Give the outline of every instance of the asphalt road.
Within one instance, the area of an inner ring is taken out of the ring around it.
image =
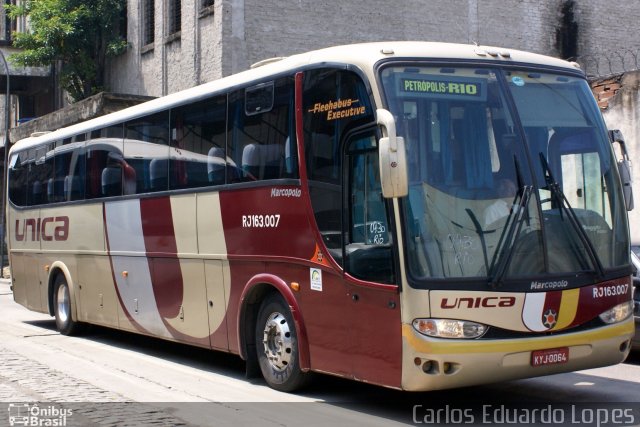
[[[67,425],[227,425],[383,426],[406,424],[464,424],[471,425],[506,424],[509,416],[530,416],[536,407],[539,425],[547,425],[544,413],[568,425],[598,425],[598,417],[626,421],[625,425],[640,425],[640,355],[634,355],[626,363],[615,366],[552,376],[453,390],[418,393],[406,393],[319,375],[310,388],[299,394],[287,394],[272,390],[260,379],[244,379],[244,364],[238,357],[116,331],[95,327],[78,337],[67,337],[56,333],[54,320],[46,315],[31,312],[13,302],[8,281],[0,281],[0,424],[6,424],[4,417],[25,413],[50,420],[55,418]]]

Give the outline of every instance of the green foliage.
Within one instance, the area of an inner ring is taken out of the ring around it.
[[[60,79],[62,86],[75,103],[104,89],[104,70],[107,57],[122,54],[129,45],[119,35],[117,30],[119,21],[127,0],[28,0],[20,5],[4,5],[11,19],[28,16],[30,31],[13,34],[13,46],[23,50],[10,56],[10,60],[15,64],[23,66],[47,66],[58,60],[62,65]]]

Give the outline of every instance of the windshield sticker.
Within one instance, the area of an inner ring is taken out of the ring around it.
[[[360,99],[352,99],[340,99],[336,101],[330,101],[323,103],[315,103],[313,108],[309,109],[308,112],[314,114],[326,113],[326,120],[329,121],[362,115],[366,113],[366,107],[360,105]]]
[[[486,99],[486,81],[482,79],[462,77],[435,76],[417,76],[414,74],[399,74],[397,78],[398,89],[400,94],[406,96],[426,96],[432,98],[483,101]]]
[[[514,85],[521,87],[525,85],[525,82],[523,78],[518,76],[515,76],[511,79]]]

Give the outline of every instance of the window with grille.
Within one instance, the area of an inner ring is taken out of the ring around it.
[[[199,17],[202,18],[204,17],[213,15],[214,11],[215,0],[199,0]]]
[[[169,23],[168,21],[169,34],[173,34],[181,31],[181,0],[169,0],[169,6],[168,15]]]
[[[154,43],[155,31],[155,4],[154,0],[145,0],[143,10],[143,44],[146,45]]]
[[[128,38],[128,25],[127,20],[128,12],[128,8],[125,3],[121,11],[117,21],[118,33],[122,39],[126,41]]]

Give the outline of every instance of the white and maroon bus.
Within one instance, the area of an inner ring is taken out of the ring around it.
[[[550,374],[619,363],[627,356],[633,331],[631,271],[624,185],[629,184],[626,163],[617,161],[602,119],[582,71],[573,63],[513,50],[436,43],[400,42],[336,47],[269,62],[248,71],[53,132],[19,141],[11,148],[8,177],[8,239],[15,300],[29,309],[53,315],[61,334],[73,334],[83,324],[96,324],[236,354],[245,359],[248,374],[262,373],[268,384],[279,390],[296,390],[316,371],[404,390],[430,390]]]

